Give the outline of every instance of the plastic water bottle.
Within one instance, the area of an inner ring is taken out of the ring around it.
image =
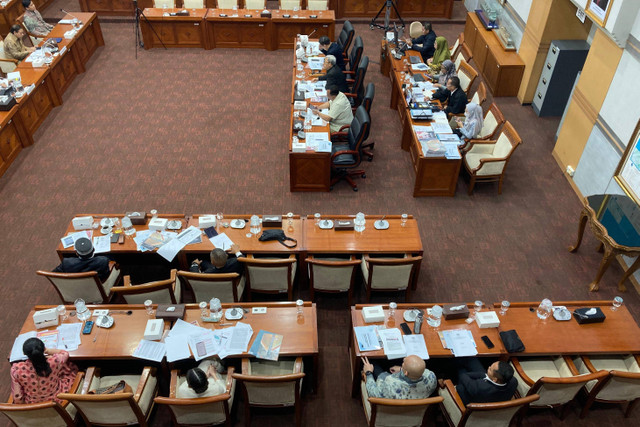
[[[421,333],[421,328],[423,321],[423,315],[420,311],[417,316],[415,320],[414,327],[414,333],[417,334]]]
[[[537,316],[542,320],[546,320],[551,314],[553,305],[551,301],[546,298],[541,301],[541,302],[537,310]]]

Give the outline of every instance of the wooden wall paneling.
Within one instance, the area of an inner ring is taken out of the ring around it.
[[[289,152],[290,178],[290,191],[330,191],[331,157],[330,153],[317,153],[313,152],[305,153],[297,153]]]
[[[177,46],[200,47],[204,45],[203,41],[201,24],[202,25],[204,21],[200,22],[177,22],[172,25],[172,30],[175,35],[175,43]]]
[[[0,176],[3,175],[6,170],[22,149],[21,139],[14,121],[11,117],[0,129]]]
[[[24,13],[24,9],[21,3],[21,0],[12,0],[4,7],[0,8],[0,35],[4,38],[9,32],[10,27],[15,23],[17,17]]]

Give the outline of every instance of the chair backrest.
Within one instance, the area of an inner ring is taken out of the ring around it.
[[[476,174],[481,175],[500,175],[504,172],[512,154],[517,147],[523,142],[509,121],[507,121],[500,132],[496,142],[492,154],[485,156],[488,158],[504,158],[505,160],[501,161],[485,163],[476,171]]]
[[[233,374],[233,378],[241,382],[245,398],[245,404],[260,406],[295,406],[299,400],[301,382],[305,374],[302,372],[294,373],[295,365],[299,363],[299,358],[294,361],[280,360],[278,361],[256,360],[246,364],[243,360],[243,370],[242,374]],[[258,373],[256,368],[260,368]]]
[[[361,104],[365,109],[370,116],[372,112],[370,112],[372,104],[375,94],[375,87],[374,83],[370,82],[367,86],[365,90],[365,93]]]
[[[369,62],[368,56],[363,56],[357,69],[355,75],[354,82],[351,89],[351,93],[356,95],[357,97],[361,99],[364,93],[364,82]]]
[[[421,22],[417,21],[415,21],[410,24],[409,32],[409,36],[413,39],[418,37],[422,35],[423,26]]]
[[[204,2],[204,0],[183,0],[183,6],[184,8],[195,9],[203,8],[205,7]]]
[[[403,290],[408,288],[422,259],[422,256],[401,258],[371,258],[366,255],[364,260],[367,264],[368,268],[368,274],[367,283],[371,289]]]
[[[12,72],[16,69],[18,61],[11,59],[7,58],[5,54],[4,47],[4,41],[0,39],[0,69],[3,73],[8,74],[6,73]]]
[[[363,42],[361,36],[356,36],[354,44],[349,55],[349,71],[357,70],[362,58],[363,50]]]
[[[465,61],[461,61],[458,69],[457,70],[457,75],[460,80],[460,87],[468,96],[470,89],[478,75],[477,71],[472,67]]]
[[[154,8],[175,8],[175,0],[153,0]]]
[[[247,279],[251,290],[274,293],[291,292],[293,281],[295,274],[295,257],[283,259],[263,258],[255,258],[241,257],[237,259],[244,263]]]
[[[343,25],[342,29],[338,37],[337,42],[341,47],[344,53],[348,53],[348,51],[354,38],[355,32],[354,28],[350,21],[346,20]]]
[[[184,271],[179,271],[178,276],[184,280],[188,287],[192,289],[196,301],[209,301],[214,297],[219,298],[221,302],[226,303],[239,302],[242,292],[239,286],[241,279],[238,273],[211,274],[203,273],[196,273]]]
[[[45,271],[37,271],[36,273],[47,278],[52,284],[58,293],[63,303],[72,304],[76,299],[80,298],[89,303],[105,303],[109,302],[109,297],[106,292],[95,271],[78,273],[57,273]]]
[[[375,398],[369,397],[368,402],[371,408],[369,422],[369,427],[380,426],[421,426],[425,417],[427,409],[432,405],[441,403],[444,399],[440,396],[424,399],[391,399]]]
[[[635,372],[613,370],[605,371],[608,375],[593,388],[592,393],[596,393],[595,399],[606,401],[632,401],[640,397],[640,372]],[[629,356],[630,360],[635,356]]]
[[[592,374],[553,378],[551,377],[543,377],[537,380],[528,391],[527,395],[538,394],[539,400],[532,404],[533,407],[549,407],[562,405],[574,399],[576,395],[582,388],[586,384],[590,381],[602,379],[609,374],[605,371],[600,371]]]
[[[328,259],[308,258],[306,260],[309,266],[310,282],[312,288],[327,291],[346,291],[352,288],[356,273],[357,267],[360,263],[358,259],[348,260],[345,259],[341,260]]]
[[[456,52],[456,51],[461,44],[463,43],[464,39],[464,33],[460,33],[459,37],[456,39],[455,43],[451,46],[450,51],[450,55],[453,57]]]
[[[231,9],[234,7],[238,6],[238,0],[217,0],[217,8],[220,9]]]
[[[357,109],[348,131],[347,135],[349,143],[350,150],[357,151],[359,152],[362,144],[368,137],[371,125],[370,117],[365,108],[361,104]]]
[[[310,10],[323,11],[328,9],[328,0],[307,0],[307,10]]]
[[[501,402],[489,403],[469,403],[466,408],[458,425],[460,427],[464,426],[475,427],[508,427],[516,414],[531,403],[539,399],[538,395],[534,394],[526,397]]]
[[[125,286],[118,286],[110,289],[115,295],[121,295],[127,304],[142,304],[145,300],[150,299],[156,304],[175,304],[180,302],[181,289],[180,282],[176,277],[176,269],[171,270],[170,278],[165,280],[151,282],[144,284],[126,286],[126,278],[125,281]]]
[[[454,58],[453,56],[453,61],[456,66],[456,70],[460,69],[460,64],[463,60],[464,61],[468,63],[471,60],[473,56],[471,52],[465,44],[462,44],[459,48],[457,53]]]
[[[484,117],[483,122],[483,126],[478,136],[478,139],[490,139],[494,137],[498,130],[505,122],[505,118],[496,104],[492,103],[490,107],[487,111]]]
[[[284,10],[292,10],[295,8],[301,9],[301,0],[280,0],[279,3],[279,9]]]
[[[38,427],[42,426],[53,427],[71,427],[75,426],[73,419],[63,407],[57,403],[52,401],[29,404],[0,404],[0,411],[14,423],[17,427]]]
[[[245,4],[244,8],[246,9],[253,10],[264,10],[265,6],[266,0],[245,0]]]
[[[478,86],[471,100],[469,101],[475,103],[481,106],[486,101],[487,97],[487,90],[485,84],[481,81]]]
[[[59,395],[59,398],[66,400],[74,404],[88,425],[98,424],[99,425],[122,425],[137,424],[146,425],[145,417],[135,400],[132,393],[100,394],[75,394],[65,393]]]

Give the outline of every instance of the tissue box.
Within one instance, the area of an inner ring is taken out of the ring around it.
[[[443,312],[444,320],[464,319],[468,318],[469,310],[466,304],[462,303],[456,304],[448,304],[444,305]],[[451,310],[451,308],[456,308],[462,306],[464,307],[459,310]]]
[[[37,311],[33,314],[33,321],[36,329],[39,329],[51,326],[58,326],[58,315],[55,307],[48,309]]]
[[[596,313],[588,314],[592,308],[588,307],[586,308],[579,308],[574,310],[573,314],[577,322],[580,324],[598,323],[602,322],[606,319],[605,315],[599,307],[593,307]]]
[[[164,320],[160,319],[151,319],[147,321],[146,327],[144,333],[144,339],[153,341],[154,340],[160,340],[162,337],[164,329]]]
[[[81,217],[74,217],[72,220],[72,224],[75,230],[83,230],[92,229],[92,227],[94,220],[92,216],[85,216]]]
[[[302,142],[297,142],[299,143],[292,143],[292,152],[297,153],[302,153],[306,152],[306,143]]]
[[[211,227],[216,227],[216,216],[214,215],[206,215],[204,216],[200,216],[199,219],[199,223],[198,227],[202,229],[205,229]]]
[[[383,307],[381,306],[363,307],[362,312],[363,319],[366,323],[383,322],[385,318]]]
[[[282,216],[280,215],[263,215],[262,220],[262,226],[265,227],[282,227]]]
[[[185,306],[184,304],[158,304],[156,312],[156,318],[166,320],[173,321],[184,318]]]
[[[500,321],[495,311],[489,311],[487,312],[478,312],[476,315],[476,322],[480,328],[488,328],[499,327]]]
[[[126,211],[125,216],[129,217],[132,223],[132,225],[145,225],[146,223],[146,213],[141,211],[134,211],[132,212],[127,212]]]
[[[307,105],[306,101],[295,101],[294,104],[294,110],[299,110],[306,111],[307,107]]]
[[[354,230],[354,221],[352,220],[335,220],[334,222],[336,231],[345,231]]]
[[[150,230],[159,231],[164,231],[166,228],[168,221],[168,219],[164,218],[154,218],[150,220],[149,224],[149,228]]]

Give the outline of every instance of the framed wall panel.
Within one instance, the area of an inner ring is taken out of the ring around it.
[[[615,180],[617,181],[629,197],[633,198],[636,203],[640,204],[640,119],[639,119],[634,131],[623,156],[614,175]]]

